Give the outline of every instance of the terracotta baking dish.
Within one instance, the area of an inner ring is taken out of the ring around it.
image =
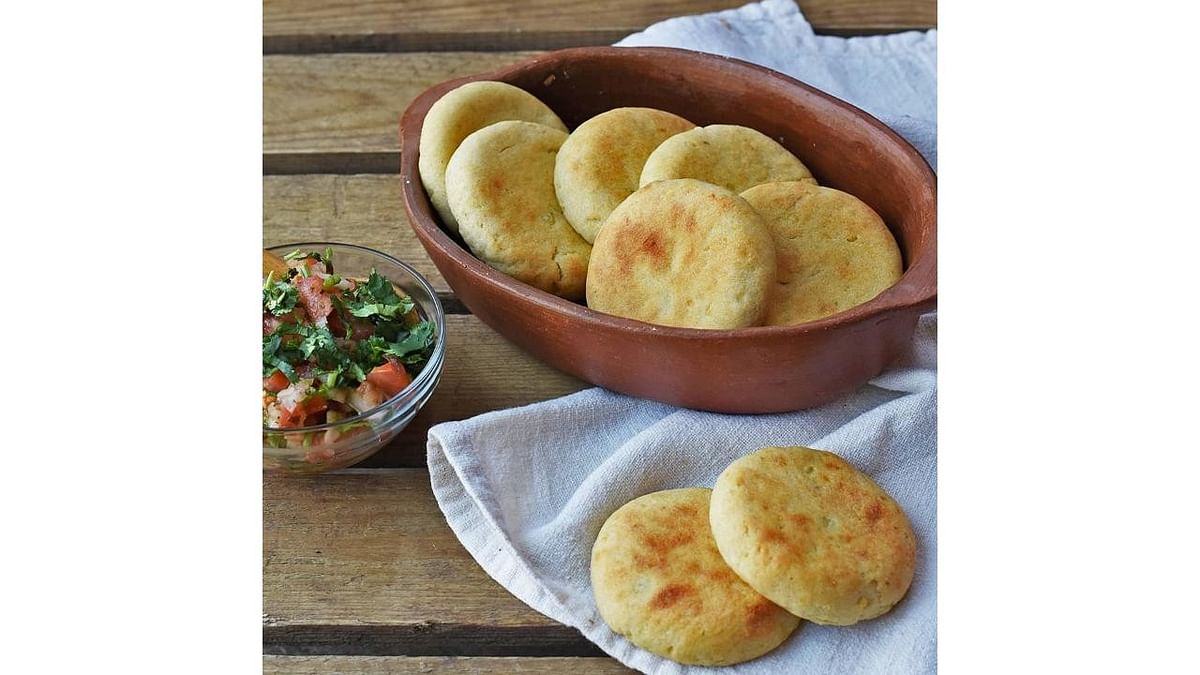
[[[822,404],[856,389],[885,368],[910,341],[918,317],[936,306],[936,178],[918,152],[879,121],[854,107],[782,74],[736,60],[677,49],[596,47],[554,51],[502,69],[436,85],[418,96],[404,113],[401,124],[403,197],[413,230],[458,297],[481,320],[525,350],[558,369],[610,390],[691,408],[732,413],[762,413],[794,410]],[[821,184],[850,192],[872,206],[892,229],[904,254],[905,272],[898,284],[866,304],[821,320],[793,326],[714,331],[663,327],[603,314],[528,286],[488,267],[442,228],[418,177],[418,148],[423,120],[431,104],[450,89],[472,80],[499,80],[527,89],[557,112],[570,129],[602,111],[621,106],[653,107],[679,114],[699,125],[729,123],[749,126],[777,139],[807,165]]]

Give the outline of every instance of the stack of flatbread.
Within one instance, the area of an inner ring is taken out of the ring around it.
[[[445,95],[430,108],[421,132],[419,170],[429,198],[448,230],[458,233],[473,253],[494,268],[530,285],[607,313],[661,325],[716,329],[803,323],[838,313],[873,298],[900,279],[903,264],[897,243],[879,215],[851,194],[820,186],[806,165],[776,141],[748,127],[718,124],[702,127],[667,111],[632,107],[612,109],[588,120],[570,133],[556,114],[530,93],[503,82],[469,82]]]
[[[649,652],[686,664],[716,666],[748,661],[769,652],[788,638],[804,620],[827,625],[848,625],[881,616],[906,594],[914,574],[916,539],[905,513],[876,483],[835,454],[807,448],[765,448],[733,462],[718,478],[712,490],[694,487],[645,494],[616,510],[603,525],[593,546],[591,566],[592,589],[601,615],[613,630]]]

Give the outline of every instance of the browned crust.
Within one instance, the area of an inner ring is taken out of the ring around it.
[[[731,464],[715,483],[710,517],[714,536],[722,555],[738,575],[765,596],[798,616],[819,623],[846,625],[883,614],[904,596],[912,580],[915,566],[916,538],[906,517],[896,502],[872,480],[835,454],[806,448],[765,448]]]
[[[691,488],[652,493],[634,500],[614,512],[601,529],[593,548],[591,576],[598,609],[610,627],[644,649],[679,662],[702,665],[723,665],[752,659],[776,647],[797,627],[799,620],[751,589],[722,560],[708,528],[709,489]]]

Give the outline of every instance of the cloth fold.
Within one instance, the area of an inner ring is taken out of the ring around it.
[[[936,30],[906,32],[882,36],[847,38],[817,36],[792,0],[768,0],[734,9],[703,15],[671,18],[618,41],[616,46],[662,46],[697,50],[745,60],[785,73],[821,90],[853,104],[886,123],[921,151],[936,172]]]
[[[739,416],[697,412],[593,389],[555,400],[438,425],[429,430],[428,461],[433,491],[450,527],[483,569],[514,595],[544,615],[574,627],[622,663],[647,673],[758,673],[933,672],[936,665],[936,313],[922,317],[910,348],[891,368],[853,394],[815,409],[777,415]],[[883,617],[848,627],[826,627],[805,622],[780,648],[754,661],[719,669],[684,666],[643,651],[609,630],[596,609],[590,585],[590,551],[596,535],[607,516],[627,501],[651,491],[690,486],[709,487],[732,460],[768,445],[804,445],[836,452],[873,478],[895,498],[911,520],[918,539],[917,574],[906,598]],[[935,163],[935,32],[846,39],[816,36],[795,5],[787,0],[769,0],[734,10],[664,21],[617,44],[675,46],[728,55],[775,68],[852,102],[890,124]]]

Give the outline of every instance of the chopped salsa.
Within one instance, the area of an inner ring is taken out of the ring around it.
[[[427,364],[435,339],[433,322],[423,318],[413,300],[373,268],[366,279],[343,277],[336,273],[331,249],[324,252],[294,251],[280,259],[264,251],[263,312],[263,425],[280,430],[337,422],[374,409],[406,388]],[[298,442],[279,434],[267,434],[266,443],[278,446],[328,443],[354,429],[343,429],[305,436]],[[360,428],[370,428],[364,421]]]

